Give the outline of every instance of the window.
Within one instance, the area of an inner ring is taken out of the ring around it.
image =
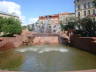
[[[89,1],[88,4],[88,8],[91,8],[90,3]]]
[[[51,26],[48,27],[51,28]]]
[[[84,9],[86,9],[87,8],[85,3],[84,5]]]
[[[93,9],[93,15],[95,15],[96,13],[95,14],[95,9]]]
[[[78,5],[78,10],[80,10],[80,5]]]
[[[56,30],[53,30],[53,32],[56,32]]]
[[[78,17],[80,17],[80,12],[78,12]]]
[[[84,16],[86,16],[86,11],[84,11]]]
[[[90,15],[90,10],[88,10],[88,15]]]
[[[91,7],[94,7],[95,3],[93,2],[92,1]]]

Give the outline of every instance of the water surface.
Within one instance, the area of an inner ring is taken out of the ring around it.
[[[0,67],[1,69],[10,70],[24,71],[37,72],[54,72],[63,71],[78,70],[94,69],[96,69],[96,55],[94,55],[90,53],[74,48],[67,47],[62,45],[58,45],[54,46],[42,45],[44,46],[28,46],[19,48],[12,52],[10,52],[12,53],[8,52],[2,54],[1,52],[0,59]],[[7,54],[9,53],[9,55]]]

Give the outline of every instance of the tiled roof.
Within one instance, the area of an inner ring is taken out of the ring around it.
[[[75,14],[75,13],[63,12],[65,13],[60,13],[60,15],[66,15]]]

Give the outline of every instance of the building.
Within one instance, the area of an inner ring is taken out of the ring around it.
[[[14,15],[9,14],[2,12],[0,12],[0,17],[7,17],[5,18],[13,17],[17,19],[19,19],[19,17]]]
[[[65,25],[69,23],[67,22],[74,22],[76,18],[75,15],[75,13],[60,13],[59,15],[59,19],[60,23]]]
[[[28,24],[27,27],[29,31],[31,31],[35,30],[34,27],[34,23],[32,24]]]
[[[52,33],[55,32],[56,33],[60,31],[59,17],[59,14],[54,14],[54,15],[40,16],[39,18],[39,22],[44,32]]]
[[[39,19],[42,23],[46,23],[44,22],[49,21],[50,24],[59,24],[59,14],[54,14],[54,15],[42,16],[39,17]]]
[[[88,17],[88,16],[95,20],[96,20],[96,8],[94,7],[93,0],[76,0],[74,1],[75,5],[75,10],[76,16],[77,18],[81,18]]]
[[[60,23],[61,25],[61,23],[66,25],[66,23],[67,25],[69,21],[73,22],[75,19],[75,13],[70,13],[66,12],[68,13],[61,13],[52,15],[44,16],[40,16],[39,19],[39,27],[41,27],[44,31],[45,32],[57,33],[61,31]],[[44,28],[45,28],[45,29],[44,30]]]
[[[34,26],[34,28],[33,28],[35,32],[46,33],[57,33],[61,31],[61,26],[60,25],[61,23],[65,25],[68,24],[69,21],[73,22],[75,19],[75,13],[58,13],[60,14],[56,14],[44,16],[40,16],[37,22],[33,24]],[[30,28],[32,26],[31,24]]]

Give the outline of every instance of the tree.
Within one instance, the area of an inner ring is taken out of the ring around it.
[[[96,36],[96,21],[93,20],[89,17],[86,18],[84,18],[79,20],[75,22],[67,22],[69,23],[65,25],[61,24],[62,31],[63,30],[68,31],[69,30],[73,30],[75,34],[79,34],[79,35],[87,37],[85,36],[90,37]]]
[[[62,21],[60,21],[61,31],[64,31],[64,24],[62,24]]]
[[[1,28],[1,32],[3,32],[5,36],[13,36],[15,34],[20,34],[22,30],[21,23],[19,20],[12,17],[13,18],[2,18],[2,21],[0,21],[2,26]]]
[[[2,32],[2,29],[1,29],[3,25],[4,21],[4,18],[2,17],[0,17],[0,32]]]
[[[81,27],[80,31],[81,30],[83,33],[81,33],[85,36],[96,36],[96,22],[92,20],[93,19],[86,17],[88,18],[84,18],[78,21],[80,22],[78,23]]]
[[[68,24],[64,25],[65,24],[60,24],[61,26],[61,30],[63,31],[66,30],[64,31],[71,30],[75,29],[76,25],[76,22],[68,22]]]

